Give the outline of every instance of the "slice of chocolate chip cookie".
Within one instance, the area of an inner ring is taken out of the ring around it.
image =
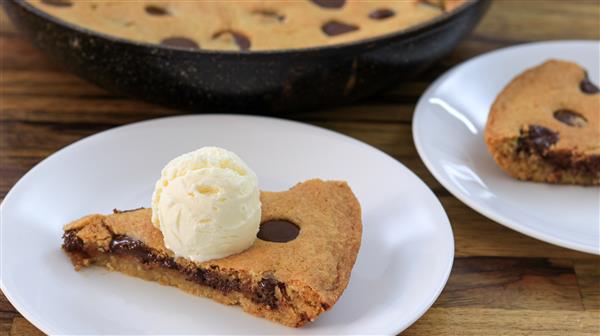
[[[117,211],[109,215],[89,215],[64,226],[63,247],[77,270],[87,266],[96,265],[144,279],[175,287],[192,294],[207,297],[224,304],[239,305],[247,312],[288,326],[299,327],[316,318],[335,304],[348,284],[361,242],[362,228],[360,204],[346,182],[310,180],[299,184],[285,192],[261,192],[262,221],[256,242],[245,251],[223,258],[198,263],[176,255],[165,246],[162,232],[151,223],[152,209],[138,209],[127,211]]]
[[[564,61],[551,60],[526,71],[515,78],[504,88],[492,106],[485,130],[485,141],[491,154],[499,166],[510,175],[518,179],[552,183],[594,185],[600,185],[600,96],[598,87],[591,82],[585,70],[576,64]]]

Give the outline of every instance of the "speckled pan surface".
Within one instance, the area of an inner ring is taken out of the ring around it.
[[[483,15],[489,4],[490,0],[481,0],[468,3],[421,25],[417,25],[405,31],[359,41],[323,47],[255,52],[191,50],[179,49],[121,39],[93,32],[57,19],[39,10],[22,0],[1,1],[9,16],[23,32],[27,34],[35,45],[66,68],[108,90],[157,103],[198,112],[227,112],[275,114],[293,110],[302,110],[334,106],[366,97],[398,81],[411,79],[449,51],[473,28]]]

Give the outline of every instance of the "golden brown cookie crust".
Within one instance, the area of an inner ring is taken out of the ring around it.
[[[181,258],[176,259],[177,263],[186,267],[216,270],[223,276],[240,278],[251,287],[265,278],[273,279],[285,285],[285,290],[276,287],[275,292],[280,303],[275,310],[253,302],[248,297],[234,291],[225,293],[187,281],[186,276],[176,271],[152,267],[140,270],[139,263],[134,260],[109,254],[111,241],[116,236],[122,235],[137,239],[162,256],[173,257],[173,253],[164,246],[161,232],[151,224],[151,209],[143,209],[109,215],[90,215],[64,226],[65,232],[76,232],[76,236],[82,241],[91,256],[80,253],[69,253],[77,269],[94,263],[132,275],[178,287],[190,293],[209,297],[226,304],[239,304],[248,312],[291,326],[299,326],[314,319],[321,313],[335,304],[347,285],[360,246],[362,230],[360,205],[346,182],[310,180],[299,184],[285,192],[261,192],[262,221],[277,220],[287,220],[299,226],[301,231],[296,239],[286,243],[269,242],[257,239],[254,245],[244,252],[221,259],[198,263]]]
[[[458,7],[468,0],[354,1],[335,1],[342,4],[338,7],[326,7],[318,5],[318,1],[303,0],[287,1],[143,1],[62,0],[72,5],[54,6],[43,0],[27,0],[33,6],[67,22],[109,35],[142,42],[157,43],[169,38],[178,37],[188,38],[205,50],[240,50],[248,43],[237,43],[233,31],[249,41],[248,50],[270,50],[315,47],[355,41],[404,30],[412,26],[423,23]],[[322,27],[331,20],[359,28],[353,31],[329,37]],[[393,16],[373,20],[371,13],[382,9],[394,12]]]

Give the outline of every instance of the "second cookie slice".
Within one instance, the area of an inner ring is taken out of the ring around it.
[[[499,95],[492,106],[485,130],[485,142],[495,161],[504,171],[515,178],[540,182],[587,185],[600,185],[600,96],[597,86],[590,81],[585,70],[576,64],[564,61],[550,60],[519,75],[510,82]]]

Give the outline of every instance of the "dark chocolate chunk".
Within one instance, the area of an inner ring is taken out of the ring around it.
[[[288,292],[287,294],[287,288],[286,284],[282,282],[278,282],[277,286],[279,289],[284,300],[291,301],[291,297],[290,299]]]
[[[570,126],[577,127],[584,127],[587,123],[587,119],[582,115],[578,113],[571,110],[565,109],[558,109],[553,114],[554,118],[563,123]]]
[[[187,275],[188,275],[187,280],[196,282],[197,283],[208,286],[216,290],[226,293],[233,291],[240,291],[242,287],[240,278],[236,278],[230,279],[221,275],[217,272],[212,270],[207,269],[195,268],[191,268],[186,271]]]
[[[580,90],[585,93],[588,94],[597,94],[600,90],[595,84],[591,82],[589,78],[587,73],[586,73],[584,78],[580,83]]]
[[[240,49],[241,50],[249,50],[251,45],[250,39],[246,36],[240,33],[232,31],[231,33],[233,36],[236,43]]]
[[[117,235],[113,237],[110,245],[110,249],[111,253],[119,255],[126,255],[133,256],[140,260],[141,262],[146,263],[152,262],[158,259],[152,252],[144,243],[140,241],[124,235]]]
[[[385,8],[380,8],[373,11],[369,14],[369,18],[376,20],[383,20],[394,16],[396,14],[393,10]]]
[[[326,35],[331,36],[335,36],[347,33],[358,30],[360,28],[356,25],[348,24],[335,20],[331,20],[322,25],[322,30]]]
[[[195,49],[199,49],[200,47],[196,42],[191,39],[184,37],[172,37],[164,39],[160,42],[161,45],[166,46],[184,49],[189,49],[193,50]]]
[[[245,35],[239,32],[231,30],[223,30],[217,32],[213,34],[212,38],[215,39],[227,34],[232,36],[234,41],[240,50],[249,50],[251,45],[250,39]]]
[[[594,174],[598,174],[600,171],[600,155],[589,155],[586,159],[582,160],[577,160],[571,164],[572,169],[574,169],[588,173]]]
[[[587,174],[597,174],[600,170],[600,155],[591,155],[586,157],[582,159],[576,157],[571,151],[561,150],[563,151],[549,152],[544,158],[545,160],[551,163],[556,167],[560,169],[566,169]]]
[[[521,130],[521,134],[517,142],[517,153],[524,152],[529,155],[536,154],[556,167],[556,169],[565,170],[570,170],[587,174],[597,174],[600,169],[600,155],[590,155],[584,158],[580,158],[574,155],[571,151],[565,150],[550,150],[551,146],[559,141],[559,134],[545,127],[537,125],[530,125],[527,130]]]
[[[521,134],[518,139],[517,148],[517,152],[523,151],[528,154],[535,152],[541,156],[545,156],[551,146],[558,142],[560,134],[545,127],[537,125],[529,125],[528,130],[521,130]]]
[[[175,262],[173,258],[155,252],[143,242],[125,235],[115,235],[110,244],[110,252],[116,255],[123,255],[135,257],[141,262],[145,264],[155,264],[168,269],[179,270],[179,265]]]
[[[159,6],[151,5],[149,5],[145,7],[145,9],[146,13],[156,16],[165,16],[170,14],[167,9]]]
[[[227,293],[233,291],[241,292],[256,303],[265,305],[275,310],[279,304],[275,288],[279,288],[284,300],[289,298],[287,293],[285,284],[269,277],[262,278],[258,283],[253,286],[249,283],[242,283],[241,279],[234,276],[219,273],[218,266],[212,265],[208,268],[202,268],[191,265],[186,267],[178,264],[175,259],[154,250],[141,241],[126,235],[114,235],[111,241],[109,253],[120,256],[129,256],[137,259],[148,267],[160,267],[177,271],[185,275],[187,280]],[[63,233],[63,247],[67,252],[74,253],[85,253],[83,241],[78,237],[76,230],[70,230]]]
[[[154,251],[143,242],[124,235],[115,235],[112,240],[110,246],[110,252],[116,255],[136,257],[140,262],[149,265],[156,265],[165,268],[179,271],[187,275],[187,280],[202,284],[223,292],[237,291],[241,291],[241,280],[237,278],[230,279],[219,274],[217,268],[209,269],[204,269],[193,267],[184,268],[176,263],[174,259],[165,255],[161,255]]]
[[[74,4],[69,0],[42,0],[42,3],[52,6],[59,7],[70,7]]]
[[[254,14],[259,15],[277,20],[277,21],[282,22],[285,20],[285,15],[280,14],[277,12],[272,10],[264,9],[258,9],[251,12]]]
[[[262,278],[257,285],[257,287],[254,291],[252,298],[253,302],[264,304],[272,308],[277,308],[279,303],[275,294],[275,289],[279,283],[277,280],[270,278]]]
[[[293,240],[298,236],[300,229],[297,225],[288,221],[284,220],[270,220],[265,222],[261,223],[259,231],[257,235],[258,238],[265,241],[276,242],[280,243],[287,242]]]
[[[333,9],[337,9],[342,8],[345,4],[345,0],[311,0],[313,3],[323,8]]]
[[[160,260],[158,263],[160,266],[166,268],[175,270],[179,270],[181,268],[180,267],[175,261],[173,258],[165,257],[164,258],[160,258]]]
[[[79,252],[83,251],[84,247],[84,244],[82,240],[77,236],[77,232],[74,230],[69,230],[71,231],[66,231],[63,235],[63,247],[66,251],[71,252]]]

